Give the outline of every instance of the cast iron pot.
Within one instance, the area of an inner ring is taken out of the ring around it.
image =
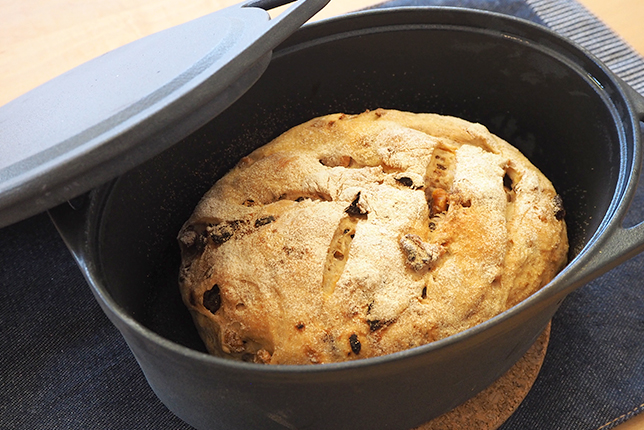
[[[644,115],[644,100],[610,73],[604,65],[572,43],[543,28],[521,20],[490,13],[444,8],[401,8],[359,13],[305,26],[276,49],[267,71],[245,95],[206,125],[156,157],[86,195],[52,210],[52,217],[106,314],[122,333],[155,393],[170,410],[198,429],[303,428],[369,428],[408,429],[434,418],[474,396],[510,368],[538,338],[567,294],[643,249],[644,227],[623,228],[622,221],[638,181],[641,157],[640,121]],[[270,366],[231,361],[206,354],[177,292],[178,250],[175,236],[204,192],[241,157],[295,125],[319,115],[335,112],[357,113],[379,107],[454,115],[486,125],[490,130],[517,146],[550,178],[565,201],[571,248],[568,265],[551,283],[519,305],[472,329],[434,343],[390,355],[344,363],[304,366]]]

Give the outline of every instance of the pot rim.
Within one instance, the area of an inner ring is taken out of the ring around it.
[[[431,6],[427,7],[403,7],[359,11],[307,24],[299,31],[312,31],[348,20],[369,18],[373,16],[399,14],[412,14],[420,12],[453,13],[490,17],[528,27],[552,38],[559,44],[592,62],[601,70],[617,92],[612,97],[622,98],[629,111],[623,115],[632,122],[628,125],[617,116],[615,108],[611,109],[616,124],[623,124],[619,127],[620,143],[619,176],[612,199],[600,225],[580,251],[555,278],[542,288],[521,302],[488,320],[468,329],[445,338],[409,349],[381,356],[317,365],[264,365],[233,360],[198,351],[169,340],[146,327],[131,316],[111,296],[102,285],[101,281],[93,269],[88,267],[85,259],[77,258],[86,278],[103,309],[115,325],[122,331],[133,332],[159,347],[179,356],[250,374],[293,375],[350,371],[395,363],[456,345],[464,339],[477,335],[542,302],[562,301],[567,294],[609,268],[593,266],[590,262],[620,227],[635,192],[640,173],[641,141],[638,116],[644,115],[635,112],[633,99],[624,85],[601,61],[580,46],[547,28],[523,19],[498,13],[464,8]],[[633,133],[632,156],[628,156],[628,146],[625,140],[625,131],[629,127]],[[593,269],[579,272],[588,264]],[[372,34],[374,30],[361,29]],[[601,95],[608,102],[610,97]],[[428,25],[418,22],[419,27]],[[291,48],[288,41],[286,51]],[[320,43],[316,39],[310,43]],[[274,58],[280,57],[278,51]],[[540,45],[542,49],[551,49]],[[602,85],[596,80],[595,85]]]

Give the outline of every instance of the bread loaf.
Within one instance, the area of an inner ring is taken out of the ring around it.
[[[183,258],[179,281],[182,297],[207,348],[212,354],[261,363],[280,364],[326,363],[378,356],[422,345],[468,329],[517,304],[549,282],[565,264],[568,248],[562,201],[548,179],[514,147],[489,132],[484,126],[453,117],[379,109],[357,115],[335,114],[311,120],[288,131],[244,158],[208,191],[178,235]]]

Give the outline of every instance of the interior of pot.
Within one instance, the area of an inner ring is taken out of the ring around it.
[[[320,115],[336,112],[357,113],[378,107],[453,115],[482,124],[517,147],[551,179],[564,201],[571,246],[570,260],[582,251],[608,212],[619,181],[621,159],[629,150],[624,148],[632,137],[623,129],[621,116],[628,110],[620,98],[611,99],[618,90],[601,68],[557,39],[517,22],[445,10],[419,13],[379,14],[310,27],[299,32],[276,51],[273,61],[259,82],[228,110],[166,152],[105,186],[99,194],[105,196],[97,216],[96,236],[104,288],[121,307],[142,324],[166,338],[191,348],[205,351],[178,293],[177,276],[180,259],[175,236],[205,191],[240,158],[295,125]]]

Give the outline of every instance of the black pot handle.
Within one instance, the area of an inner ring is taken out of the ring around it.
[[[268,10],[285,5],[286,4],[291,3],[295,0],[251,0],[243,6],[246,7],[255,7],[263,9],[268,11]],[[327,3],[327,1],[323,3]]]
[[[282,6],[293,3],[289,8],[279,15],[271,19],[271,24],[265,33],[264,38],[279,40],[284,40],[306,21],[330,2],[330,0],[251,0],[232,7],[253,7],[262,9],[266,11]]]
[[[644,222],[631,227],[626,227],[618,226],[609,233],[603,243],[598,244],[598,251],[592,254],[592,258],[587,259],[586,263],[581,265],[580,269],[574,277],[574,282],[571,283],[572,290],[605,273],[644,251]]]
[[[579,270],[574,273],[569,280],[571,290],[588,282],[644,251],[644,220],[633,226],[623,227],[623,218],[627,212],[626,207],[614,224],[606,228],[599,242],[593,245],[597,250],[587,257],[580,263]],[[644,121],[644,96],[640,94],[629,85],[624,82],[620,81],[622,87],[633,108],[633,117],[640,121]],[[641,137],[640,144],[636,151],[641,153],[644,140],[644,127],[640,127],[641,131]],[[639,164],[634,167],[637,174],[632,177],[632,181],[637,181],[641,172]],[[640,163],[640,159],[636,157],[635,162]]]
[[[302,18],[306,19],[323,8],[331,0],[251,0],[232,7],[253,7],[262,9],[266,11],[292,3],[294,3],[284,14],[277,16],[272,19],[272,23],[276,23],[284,17],[281,16],[293,15],[291,19],[302,21]],[[287,29],[286,36],[290,35],[293,31],[293,28]]]

